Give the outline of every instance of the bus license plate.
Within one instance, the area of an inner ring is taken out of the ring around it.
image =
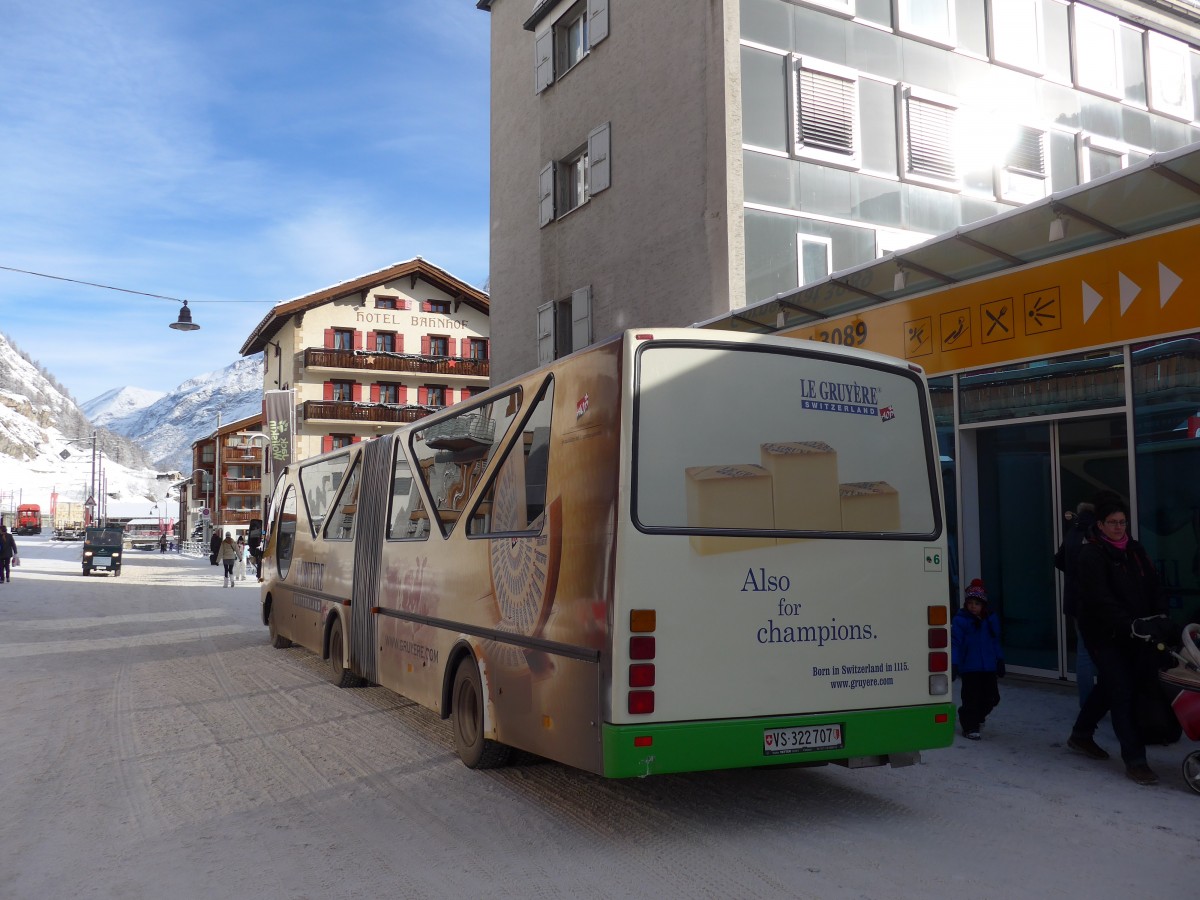
[[[768,729],[764,731],[764,755],[776,755],[826,749],[835,749],[844,747],[843,728],[839,723],[827,725]]]

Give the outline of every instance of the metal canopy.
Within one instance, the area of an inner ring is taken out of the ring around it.
[[[1001,214],[971,224],[856,267],[835,272],[824,279],[696,324],[696,327],[748,332],[772,332],[845,315],[888,301],[911,297],[928,291],[1200,218],[1200,142],[1177,149],[1154,154],[1142,163]]]

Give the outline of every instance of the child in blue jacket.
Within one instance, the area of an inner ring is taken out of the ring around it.
[[[989,612],[987,594],[981,579],[974,579],[967,588],[963,607],[955,616],[952,625],[952,678],[962,677],[961,698],[962,704],[959,708],[959,720],[964,736],[973,741],[980,741],[980,730],[987,716],[1000,701],[998,678],[1004,677],[1005,669],[1000,640],[1000,627],[998,615]]]

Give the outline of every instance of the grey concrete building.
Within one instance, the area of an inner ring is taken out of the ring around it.
[[[682,325],[702,321],[828,276],[1200,139],[1200,8],[1185,0],[1077,3],[1047,0],[478,0],[491,17],[491,272],[493,374],[500,381],[629,326]]]

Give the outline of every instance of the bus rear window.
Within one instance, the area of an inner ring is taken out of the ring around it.
[[[765,346],[734,344],[720,346],[668,342],[644,345],[638,355],[635,411],[633,519],[642,530],[681,533],[843,535],[847,533],[930,536],[940,530],[924,382],[907,370]]]

